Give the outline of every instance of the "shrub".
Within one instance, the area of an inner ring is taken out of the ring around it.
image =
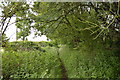
[[[4,79],[13,78],[56,78],[60,77],[60,73],[59,62],[57,58],[52,54],[47,53],[43,53],[39,51],[28,51],[30,52],[24,51],[18,52],[12,51],[10,52],[6,51],[3,55],[3,75]]]

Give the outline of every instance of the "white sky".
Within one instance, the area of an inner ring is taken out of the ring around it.
[[[7,29],[5,33],[8,38],[11,37],[10,40],[10,42],[15,41],[16,41],[16,28],[15,24],[11,24],[13,25],[10,25]],[[34,30],[32,30],[31,34],[27,37],[28,41],[47,41],[47,37],[44,35],[40,37],[41,36],[39,36],[35,38],[33,38],[34,36]],[[10,22],[10,24],[14,22],[15,22],[15,17],[13,17]]]

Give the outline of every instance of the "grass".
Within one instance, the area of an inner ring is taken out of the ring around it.
[[[120,70],[119,66],[120,66],[119,62],[119,58],[114,54],[115,52],[114,50],[112,51],[101,48],[101,49],[94,48],[93,50],[89,49],[86,49],[84,46],[79,49],[73,49],[66,45],[62,45],[59,49],[53,46],[46,46],[42,47],[35,44],[34,45],[34,46],[28,46],[27,49],[25,49],[28,44],[26,43],[27,45],[23,47],[20,50],[20,48],[17,50],[15,49],[23,45],[15,45],[18,47],[9,48],[12,50],[8,50],[8,49],[1,55],[3,55],[2,57],[3,65],[2,63],[3,69],[3,76],[6,78],[10,77],[15,78],[62,78],[62,75],[60,66],[61,64],[58,58],[58,54],[57,51],[59,51],[61,60],[62,60],[64,64],[67,71],[68,77],[69,78],[120,78]],[[41,51],[44,50],[46,51]],[[35,45],[36,47],[34,47]],[[35,48],[37,47],[37,49]]]
[[[70,46],[64,46],[61,50],[61,57],[64,62],[65,65],[68,72],[69,79],[70,78],[118,78],[120,75],[118,72],[120,72],[120,68],[119,67],[120,65],[118,61],[119,61],[119,58],[118,57],[114,55],[114,51],[103,50],[103,51],[99,49],[94,50],[96,51],[89,52],[82,50],[82,48],[79,50],[75,50],[68,47]]]
[[[31,51],[27,52],[27,51],[16,52],[12,51],[14,52],[5,52],[3,55],[3,75],[7,77],[7,76],[19,78],[49,78],[47,77],[52,78],[56,78],[60,77],[59,63],[57,59],[53,54],[49,54],[45,52],[46,53],[42,53],[39,51]],[[59,75],[56,75],[57,74]]]

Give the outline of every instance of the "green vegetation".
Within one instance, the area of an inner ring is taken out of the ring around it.
[[[76,50],[72,49],[67,47],[69,46],[64,46],[62,50],[61,51],[61,57],[64,62],[65,63],[68,74],[69,77],[72,78],[115,78],[120,76],[119,73],[120,69],[119,68],[120,65],[118,61],[119,59],[119,57],[116,57],[114,54],[114,52],[103,49],[105,50],[101,50],[101,49],[94,50],[90,52],[88,48],[88,50],[80,49],[81,50]]]
[[[53,2],[55,3],[35,2],[31,3],[21,2],[20,3],[14,2],[10,2],[6,3],[4,2],[0,4],[0,8],[2,8],[1,19],[1,28],[0,32],[2,33],[2,47],[6,50],[3,54],[3,79],[16,78],[65,78],[66,80],[69,78],[116,78],[120,79],[120,21],[120,1],[116,2],[76,2],[71,2],[59,3]],[[9,38],[6,38],[5,33],[10,24],[10,20],[15,16],[16,18],[15,24],[17,28],[16,30],[16,42],[9,42]],[[49,41],[50,42],[35,42],[27,41],[27,37],[31,34],[31,30],[34,30],[35,36],[39,36],[46,35]],[[17,41],[19,39],[23,41]]]
[[[120,78],[119,76],[120,69],[119,67],[120,65],[118,61],[119,61],[119,57],[115,56],[115,51],[108,50],[104,49],[105,50],[101,49],[92,50],[92,51],[88,49],[87,50],[84,48],[85,46],[78,50],[79,49],[74,49],[67,45],[63,45],[59,48],[54,46],[52,47],[48,45],[51,42],[38,42],[23,41],[19,42],[11,42],[9,45],[11,50],[7,50],[2,54],[3,56],[3,73],[4,79],[15,78],[62,78],[63,76],[61,65],[59,58],[60,55],[60,58],[63,62],[65,64],[63,64],[66,70],[66,75],[67,73],[68,78]],[[43,44],[45,43],[46,46],[42,47],[40,44],[42,43]],[[59,51],[59,55],[58,57],[58,53]],[[32,45],[30,44],[31,42],[32,44]],[[36,48],[37,45],[37,50]]]
[[[36,50],[35,51],[36,47],[34,44],[36,44],[36,42],[12,42],[10,46],[12,46],[9,48],[13,48],[13,49],[5,51],[6,52],[2,54],[3,56],[3,75],[5,79],[7,79],[11,77],[12,78],[60,78],[61,72],[60,74],[60,69],[59,64],[60,66],[57,56],[55,56],[55,53],[50,53],[41,51],[41,48],[40,50]],[[33,43],[33,44],[32,46],[31,44],[25,45],[28,43]],[[47,46],[45,50],[49,50],[47,48]],[[25,47],[28,46],[32,48]],[[19,44],[19,48],[18,46]],[[35,49],[34,48],[35,46]]]

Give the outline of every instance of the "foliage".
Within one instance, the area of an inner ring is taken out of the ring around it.
[[[5,48],[9,47],[9,45],[8,40],[9,40],[6,36],[5,34],[3,35],[2,35],[1,39],[2,37],[1,44],[2,44],[1,47],[7,47]]]
[[[120,75],[119,74],[120,71],[119,66],[119,58],[120,57],[116,56],[116,48],[112,50],[110,50],[99,46],[102,46],[102,44],[98,46],[97,44],[96,46],[94,45],[89,47],[85,45],[83,46],[79,49],[72,48],[71,46],[67,45],[61,45],[61,47],[60,48],[52,46],[53,47],[49,46],[39,47],[46,51],[44,53],[43,51],[34,49],[35,46],[45,42],[28,42],[22,41],[20,42],[11,42],[10,44],[12,48],[11,50],[7,50],[1,55],[3,55],[2,59],[3,63],[3,76],[8,79],[9,77],[12,78],[62,78],[61,67],[60,68],[61,62],[60,64],[59,58],[60,57],[64,64],[67,71],[68,77],[69,78],[119,78]],[[59,51],[59,55],[59,56],[57,55]],[[20,47],[22,46],[23,48]],[[15,50],[18,49],[17,51]],[[29,50],[24,50],[27,49]]]
[[[5,32],[9,26],[10,24],[11,26],[10,22],[12,19],[13,18],[11,17],[20,16],[21,13],[22,15],[26,13],[26,12],[29,8],[29,5],[25,4],[27,3],[20,2],[16,3],[18,2],[2,2],[0,5],[1,11],[2,9],[2,14],[0,15],[1,17],[1,26],[2,34],[5,34]],[[17,21],[15,22],[14,23],[19,22]],[[13,23],[12,23],[12,24],[13,24]]]
[[[65,66],[67,70],[68,76],[70,78],[120,78],[119,76],[120,76],[119,74],[120,70],[119,65],[120,67],[119,61],[119,57],[117,56],[115,56],[115,51],[114,51],[103,49],[98,48],[98,49],[94,47],[93,51],[92,49],[91,51],[90,48],[86,50],[85,45],[84,47],[82,46],[80,50],[76,50],[71,48],[68,46],[63,46],[60,50],[61,55],[60,56],[61,58],[64,62]]]
[[[22,40],[25,40],[28,35],[30,35],[30,32],[31,28],[35,29],[36,31],[36,35],[39,34],[39,36],[44,35],[46,35],[49,39],[54,40],[55,40],[60,43],[65,44],[70,44],[74,46],[72,47],[77,47],[75,46],[79,45],[79,42],[84,41],[88,42],[90,38],[91,39],[100,40],[104,41],[106,40],[119,41],[120,37],[119,36],[120,32],[119,28],[120,24],[119,21],[120,23],[120,3],[118,2],[104,2],[106,3],[98,2],[81,2],[77,3],[73,2],[65,3],[47,3],[43,2],[25,3],[21,3],[11,2],[6,5],[4,5],[6,3],[3,3],[3,9],[2,16],[3,14],[3,20],[2,18],[3,23],[2,28],[4,24],[6,19],[11,17],[16,16],[16,23],[15,21],[17,28],[21,31],[17,31],[17,36],[18,38],[22,38]],[[4,31],[7,29],[4,29],[3,32],[4,34]]]
[[[79,2],[80,3],[43,3],[35,2],[32,9],[34,13],[38,14],[36,15],[32,14],[31,17],[35,22],[35,23],[34,27],[38,30],[41,31],[41,34],[45,34],[49,38],[52,40],[55,40],[63,44],[69,44],[73,45],[73,47],[79,46],[79,43],[82,42],[89,42],[90,44],[91,40],[93,42],[95,41],[93,39],[104,42],[105,40],[118,41],[119,41],[119,33],[120,35],[119,28],[119,13],[119,3],[115,2],[117,3],[91,3],[93,2],[86,3],[88,2],[83,3]],[[44,5],[44,9],[43,7]]]
[[[44,51],[42,52],[46,51],[42,48],[49,46],[50,47],[56,47],[56,46],[55,42],[51,41],[50,42],[42,41],[38,42],[26,41],[13,41],[15,42],[10,42],[9,45],[10,46],[8,50],[10,49],[14,51],[26,51],[27,49],[27,51],[31,50],[29,51],[33,50]]]
[[[120,78],[119,76],[120,71],[119,66],[120,54],[120,2],[104,2],[106,3],[100,2],[81,2],[77,3],[73,2],[67,3],[55,3],[35,2],[29,6],[28,3],[18,3],[10,2],[10,3],[3,7],[2,17],[2,23],[1,27],[3,28],[4,25],[6,20],[9,19],[8,24],[10,23],[11,17],[16,16],[16,24],[17,28],[21,31],[17,33],[18,38],[21,38],[25,41],[21,42],[16,42],[10,43],[10,44],[9,48],[6,48],[6,52],[4,53],[3,54],[3,70],[4,76],[5,78],[10,77],[15,77],[22,78],[26,77],[35,78],[39,77],[46,78],[58,78],[62,76],[60,72],[61,71],[60,66],[61,65],[60,60],[63,61],[64,64],[68,74],[69,79],[70,78]],[[26,42],[25,39],[30,33],[31,28],[35,29],[38,36],[45,35],[50,39],[54,42]],[[6,24],[6,28],[2,30],[3,35],[8,25],[7,26]],[[19,61],[21,65],[17,69],[17,65],[19,65]],[[61,45],[63,45],[63,44],[68,46],[65,47]],[[16,67],[15,68],[15,72],[12,68]],[[57,72],[59,74],[56,76]],[[52,68],[57,67],[54,69]],[[46,51],[41,51],[44,50]]]
[[[38,51],[32,51],[32,50],[28,52],[26,51],[21,51],[17,52],[13,51],[10,52],[6,51],[3,55],[3,77],[6,79],[10,78],[8,77],[13,78],[58,78],[60,77],[60,73],[59,62],[57,58],[52,54],[46,53],[45,51],[45,53]]]

